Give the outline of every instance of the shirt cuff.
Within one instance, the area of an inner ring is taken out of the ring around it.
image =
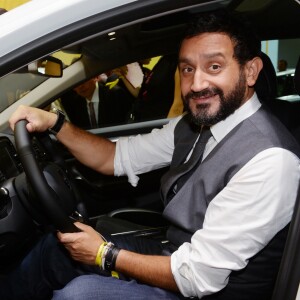
[[[135,174],[132,167],[128,152],[128,142],[130,137],[121,137],[116,143],[116,152],[114,162],[114,175],[117,176],[122,176],[126,175],[128,177],[128,181],[133,187],[137,186],[139,179],[139,177],[135,175]]]
[[[196,297],[201,298],[208,295],[214,294],[224,288],[227,284],[231,271],[228,269],[212,268],[208,262],[201,262],[201,258],[197,263],[198,256],[197,251],[191,243],[183,243],[171,256],[171,270],[177,286],[183,296],[188,297]]]

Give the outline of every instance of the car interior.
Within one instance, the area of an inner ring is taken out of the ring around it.
[[[78,28],[70,28],[51,41],[35,41],[43,43],[43,47],[38,47],[35,56],[25,49],[18,67],[12,63],[13,56],[9,57],[1,66],[0,77],[1,98],[7,97],[7,104],[0,103],[1,120],[0,126],[0,273],[3,275],[17,264],[43,233],[58,229],[64,232],[75,231],[73,220],[79,220],[96,227],[99,232],[104,231],[111,234],[131,234],[155,237],[165,242],[164,232],[169,223],[161,217],[163,206],[160,200],[160,179],[167,169],[166,167],[140,175],[139,185],[135,188],[129,184],[126,177],[105,176],[94,171],[81,164],[53,136],[46,133],[29,135],[25,128],[26,122],[20,122],[13,134],[10,129],[7,120],[19,104],[23,104],[48,109],[67,92],[87,80],[134,62],[149,58],[159,58],[177,53],[182,36],[189,20],[198,12],[222,9],[228,9],[244,15],[251,23],[262,40],[297,39],[297,46],[300,54],[299,10],[300,6],[295,0],[286,1],[274,0],[263,1],[257,0],[234,0],[230,1],[205,1],[197,6],[193,0],[188,8],[181,7],[169,14],[167,4],[162,14],[157,7],[149,5],[153,12],[153,16],[145,17],[141,7],[136,7],[136,12],[140,19],[129,18],[123,10],[118,14],[120,24],[109,18],[94,16],[92,25],[91,21],[80,24]],[[300,143],[300,101],[287,101],[277,98],[277,85],[276,68],[267,54],[262,53],[264,66],[255,87],[259,97],[287,127]],[[300,195],[297,200],[281,265],[274,293],[273,300],[293,300],[297,293],[300,275]],[[167,116],[163,117],[134,121],[127,120],[122,123],[88,130],[92,133],[106,137],[114,141],[123,136],[147,133],[156,128],[160,128],[169,121]],[[293,78],[295,90],[294,94],[300,95],[300,55]],[[34,67],[25,60],[25,56],[38,66]],[[12,91],[14,96],[11,101],[7,95]],[[293,282],[292,288],[286,289]],[[68,37],[71,31],[73,37]]]

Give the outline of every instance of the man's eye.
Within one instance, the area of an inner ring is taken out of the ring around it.
[[[193,69],[190,67],[184,67],[183,69],[182,67],[182,72],[185,73],[191,73]]]
[[[208,68],[212,71],[218,71],[221,67],[221,66],[217,64],[213,64]]]

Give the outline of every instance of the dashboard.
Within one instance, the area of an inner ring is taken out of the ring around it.
[[[12,142],[6,137],[0,137],[0,183],[1,183],[7,180],[20,174],[23,170],[22,166],[15,148]]]

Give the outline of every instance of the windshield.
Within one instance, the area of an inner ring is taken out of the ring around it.
[[[0,112],[1,112],[14,103],[23,97],[28,93],[33,90],[42,83],[50,77],[34,73],[31,70],[30,72],[28,67],[25,67],[13,73],[9,74],[5,76],[0,79]],[[59,51],[50,56],[57,58],[61,60],[63,64],[63,69],[69,66],[75,62],[80,58],[80,54],[70,54]]]

